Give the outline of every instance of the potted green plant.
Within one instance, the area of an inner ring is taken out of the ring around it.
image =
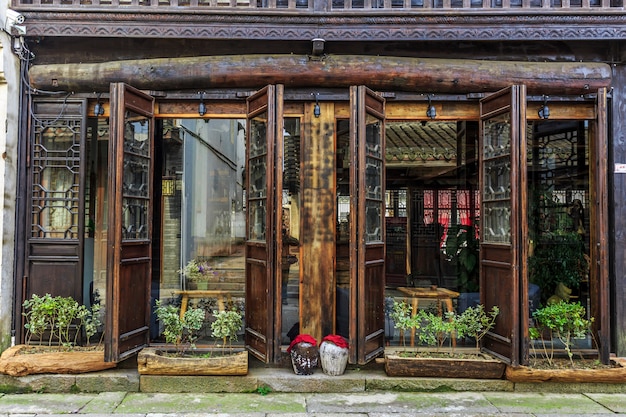
[[[214,269],[208,261],[197,259],[192,259],[178,272],[185,276],[188,289],[207,290],[209,281],[210,281],[218,276],[218,272]]]
[[[455,262],[457,277],[457,284],[460,291],[466,293],[478,292],[479,265],[478,261],[479,251],[479,241],[476,235],[476,231],[474,225],[451,225],[448,230],[444,252],[448,259]]]
[[[100,326],[100,304],[93,304],[90,309],[70,297],[52,296],[48,294],[41,296],[34,294],[23,303],[26,335],[25,344],[14,346],[4,351],[0,357],[0,373],[17,376],[46,373],[60,373],[69,374],[96,371],[116,367],[115,363],[105,362],[101,338],[96,345],[91,345],[91,338],[96,335]]]
[[[176,345],[173,353],[167,349],[149,347],[141,350],[137,358],[139,374],[147,375],[246,375],[248,371],[248,353],[244,348],[232,348],[232,341],[237,339],[237,332],[241,330],[243,319],[239,312],[230,310],[224,311],[213,310],[212,315],[214,320],[211,324],[212,336],[223,343],[212,348],[196,348],[195,343],[198,334],[204,323],[206,314],[202,308],[192,308],[187,310],[181,318],[180,307],[170,304],[165,306],[158,299],[156,313],[164,328],[163,332],[167,343]]]
[[[403,302],[394,302],[392,316],[398,328],[403,331],[414,330],[422,348],[409,349],[405,347],[398,351],[385,354],[385,370],[389,376],[445,377],[497,379],[502,378],[506,367],[504,363],[480,352],[480,341],[495,324],[499,309],[495,306],[487,312],[482,305],[468,308],[460,314],[449,312],[443,315],[424,310],[413,312],[410,306]],[[451,342],[465,337],[472,337],[476,342],[476,348],[458,348]],[[446,348],[446,342],[450,342],[450,347]]]
[[[600,364],[599,357],[591,358],[583,356],[583,350],[575,348],[575,340],[590,338],[597,347],[597,342],[594,337],[592,327],[594,317],[587,318],[585,308],[578,302],[559,301],[540,308],[533,312],[534,326],[529,329],[531,344],[530,366],[507,366],[506,375],[508,379],[514,382],[617,382],[623,382],[626,377],[626,368],[622,367],[620,363]],[[558,343],[559,349],[555,347]]]
[[[555,197],[553,191],[544,187],[532,188],[530,195],[528,222],[530,243],[529,247],[528,270],[530,282],[540,287],[542,303],[546,303],[549,298],[556,293],[557,287],[561,285],[574,290],[579,288],[581,281],[585,280],[589,273],[589,259],[586,253],[584,238],[584,223],[574,204],[570,205],[559,202]]]

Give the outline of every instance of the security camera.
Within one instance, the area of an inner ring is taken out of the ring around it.
[[[23,15],[18,12],[11,9],[7,9],[6,14],[6,16],[7,26],[12,25],[19,25],[23,23],[24,23],[25,19],[24,15]]]
[[[7,9],[6,14],[6,18],[4,28],[5,31],[12,35],[26,35],[26,27],[21,25],[25,20],[25,16],[16,11],[11,9]]]

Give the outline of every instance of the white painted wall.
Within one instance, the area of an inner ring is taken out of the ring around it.
[[[0,223],[0,235],[2,239],[2,247],[0,251],[0,351],[10,346],[12,331],[12,314],[14,301],[14,260],[15,238],[15,214],[17,167],[17,150],[20,92],[19,73],[19,58],[12,52],[11,43],[11,38],[4,30],[0,30],[0,190],[2,209],[2,215]],[[0,0],[0,26],[4,29],[8,0]]]

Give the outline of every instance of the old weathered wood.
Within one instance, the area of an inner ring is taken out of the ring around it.
[[[302,166],[303,190],[300,216],[302,224],[300,239],[302,281],[304,285],[300,285],[300,331],[311,335],[319,342],[324,335],[334,333],[335,317],[335,274],[334,270],[336,217],[335,212],[336,198],[333,185],[336,181],[334,152],[335,144],[333,139],[335,130],[333,103],[320,103],[320,118],[312,117],[312,110],[305,112],[305,145],[301,147],[302,157]]]
[[[492,92],[513,84],[525,84],[530,94],[585,94],[610,85],[612,73],[609,65],[602,63],[580,62],[538,62],[443,59],[354,55],[330,55],[321,60],[311,60],[308,55],[239,55],[149,59],[84,63],[36,65],[29,70],[31,86],[39,89],[81,92],[106,91],[110,82],[125,82],[141,89],[164,90],[212,88],[212,87],[257,88],[266,84],[281,83],[289,87],[344,87],[363,84],[378,90],[416,91],[434,93]]]
[[[212,350],[212,357],[178,357],[165,355],[165,351],[154,348],[145,348],[139,352],[137,359],[138,369],[139,374],[146,375],[215,375],[234,376],[247,375],[248,371],[248,352],[245,350],[240,350],[222,355],[219,349]]]
[[[624,383],[626,380],[626,369],[619,364],[616,367],[603,369],[535,369],[530,367],[520,366],[515,367],[511,366],[507,366],[506,371],[506,379],[515,382],[557,382],[580,383]]]
[[[389,354],[385,356],[385,370],[388,376],[421,377],[460,378],[491,379],[501,379],[504,375],[506,367],[505,363],[494,359],[486,355],[473,359],[453,358],[405,357],[393,354]]]
[[[15,376],[20,376],[49,373],[54,374],[74,374],[98,371],[116,367],[116,362],[104,362],[104,352],[101,350],[95,350],[91,351],[83,350],[63,351],[55,352],[45,351],[46,347],[41,348],[42,353],[21,353],[26,349],[38,349],[34,347],[25,345],[16,345],[4,351],[0,357],[0,373]]]

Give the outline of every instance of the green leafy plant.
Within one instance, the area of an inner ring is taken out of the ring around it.
[[[232,310],[220,311],[214,310],[213,313],[214,320],[211,324],[212,336],[222,340],[222,350],[224,351],[228,342],[228,346],[232,351],[232,340],[237,341],[237,332],[242,328],[243,322],[241,314],[239,312]]]
[[[179,270],[179,273],[182,273],[190,282],[207,281],[217,276],[218,274],[209,263],[208,261],[204,261],[193,259],[187,263],[183,269]]]
[[[167,343],[175,344],[177,356],[182,356],[188,347],[195,348],[195,343],[199,331],[202,327],[205,317],[205,313],[203,309],[197,308],[188,309],[182,317],[180,315],[180,307],[170,304],[163,304],[161,300],[156,300],[156,308],[155,312],[159,321],[163,324],[164,328],[163,334]]]
[[[467,336],[471,337],[475,340],[477,350],[480,346],[480,341],[495,325],[497,317],[500,311],[497,306],[493,306],[490,311],[486,311],[483,305],[480,304],[474,307],[469,307],[460,314],[456,316],[455,325],[458,337],[462,337]]]
[[[265,396],[272,392],[272,388],[266,385],[260,385],[256,390],[256,392],[262,396]]]
[[[561,283],[569,288],[578,288],[581,281],[589,274],[589,261],[585,254],[585,243],[578,226],[573,223],[580,223],[580,220],[575,221],[571,211],[571,205],[564,204],[557,199],[551,189],[542,186],[531,189],[530,195],[528,219],[530,240],[528,266],[530,281],[541,288],[542,301],[545,302],[555,291],[557,285]]]
[[[476,236],[476,231],[473,225],[451,225],[448,230],[444,252],[448,259],[455,261],[459,289],[464,292],[474,292],[478,291],[479,285],[479,266],[478,268],[479,241]]]
[[[574,367],[573,354],[572,350],[574,338],[583,338],[589,335],[593,336],[591,329],[594,319],[593,317],[586,319],[586,309],[578,302],[570,303],[563,301],[548,305],[533,312],[533,317],[535,321],[535,327],[530,328],[529,334],[531,339],[540,340],[542,349],[540,354],[548,361],[549,365],[553,366],[554,350],[554,343],[546,344],[545,340],[542,336],[545,331],[549,331],[551,335],[556,336],[562,343],[569,359],[572,367]]]
[[[30,299],[24,301],[23,305],[25,321],[25,328],[27,332],[26,343],[30,345],[36,338],[41,344],[47,331],[48,333],[47,345],[60,345],[70,348],[77,345],[79,337],[83,331],[88,345],[90,342],[90,338],[97,333],[97,329],[101,324],[99,317],[100,304],[94,304],[91,309],[81,305],[71,297],[52,297],[49,293],[41,297],[34,293]]]
[[[486,311],[482,305],[470,307],[460,314],[453,312],[447,312],[443,315],[425,310],[413,312],[411,307],[405,302],[394,302],[392,309],[391,316],[395,323],[395,327],[403,332],[414,329],[420,344],[432,347],[436,347],[438,352],[453,335],[458,338],[469,336],[475,339],[477,348],[479,347],[480,341],[495,325],[496,319],[499,313],[499,308],[495,305],[490,311]]]

